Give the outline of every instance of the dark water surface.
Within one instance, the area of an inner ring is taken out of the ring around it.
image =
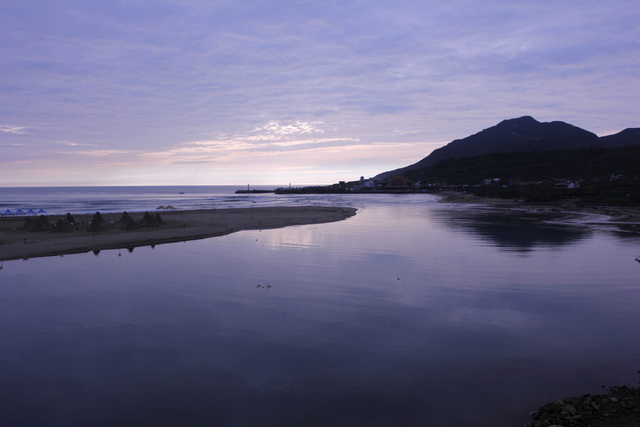
[[[600,385],[636,384],[640,367],[640,266],[633,258],[640,254],[640,237],[620,234],[545,214],[501,212],[465,207],[434,205],[430,196],[342,198],[343,205],[362,205],[356,217],[337,223],[243,232],[212,239],[117,251],[5,262],[0,273],[0,425],[220,425],[291,426],[310,425],[523,426],[531,409],[568,395],[600,392]]]

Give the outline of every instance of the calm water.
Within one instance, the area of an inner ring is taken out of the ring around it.
[[[0,425],[226,425],[285,426],[318,425],[517,426],[529,421],[528,413],[540,405],[570,395],[601,392],[601,385],[636,384],[639,378],[640,266],[633,258],[640,254],[640,236],[582,224],[574,218],[434,204],[432,195],[313,197],[313,202],[361,207],[356,217],[337,223],[245,232],[205,240],[99,253],[5,262],[0,273]],[[283,199],[276,203],[300,203]]]

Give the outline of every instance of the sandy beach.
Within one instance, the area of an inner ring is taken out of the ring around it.
[[[0,222],[0,261],[70,254],[111,249],[129,248],[166,243],[199,239],[224,235],[243,230],[279,228],[289,226],[331,222],[342,220],[355,215],[357,209],[337,207],[264,207],[260,208],[159,211],[159,214],[164,224],[157,227],[140,226],[136,229],[127,229],[120,221],[123,213],[112,213],[102,214],[101,231],[91,232],[88,227],[94,214],[73,215],[76,225],[66,225],[63,231],[25,231],[21,229],[25,223],[25,218],[3,218]],[[64,220],[65,215],[49,215],[44,216],[50,224],[56,224],[59,218]],[[139,212],[129,214],[136,221],[142,220],[144,213]]]

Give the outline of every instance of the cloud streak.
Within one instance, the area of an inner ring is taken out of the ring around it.
[[[24,127],[16,126],[6,126],[0,125],[0,132],[15,134],[24,134]]]
[[[163,151],[156,151],[142,154],[142,157],[148,158],[166,165],[174,163],[204,162],[219,163],[225,161],[236,161],[242,157],[251,157],[256,159],[263,159],[270,156],[278,156],[288,152],[304,152],[312,150],[325,150],[337,147],[351,146],[358,143],[357,138],[319,137],[326,132],[321,127],[323,122],[303,122],[299,121],[282,124],[276,121],[271,121],[248,132],[229,135],[221,135],[213,139],[202,141],[187,142]]]

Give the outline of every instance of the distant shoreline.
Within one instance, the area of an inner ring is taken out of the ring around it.
[[[441,197],[438,202],[445,204],[457,204],[484,205],[495,208],[557,212],[574,213],[603,216],[603,220],[590,222],[595,224],[624,225],[640,225],[640,207],[596,205],[582,206],[570,201],[563,201],[540,203],[522,202],[506,199],[488,198],[452,191],[443,191],[437,195]]]
[[[127,230],[119,223],[122,213],[103,213],[104,222],[101,230],[97,232],[87,231],[93,214],[74,215],[78,225],[65,227],[65,231],[58,232],[46,231],[32,232],[20,230],[25,221],[25,217],[3,218],[0,222],[0,261],[80,253],[110,249],[120,249],[199,239],[224,235],[243,230],[278,228],[288,226],[339,221],[355,215],[357,209],[338,207],[262,207],[256,208],[216,209],[164,211],[159,213],[165,224],[159,227],[140,227],[134,230]],[[632,207],[600,206],[579,206],[570,202],[560,202],[532,204],[510,200],[485,198],[453,191],[438,192],[440,204],[460,204],[484,206],[501,209],[577,213],[595,216],[588,223],[627,227],[634,232],[640,232],[640,209]],[[50,224],[54,224],[65,215],[45,215]],[[136,212],[130,214],[137,222],[142,218],[143,212]]]
[[[77,225],[66,225],[63,231],[43,231],[31,232],[21,230],[26,218],[5,218],[0,221],[0,261],[82,253],[111,249],[120,249],[200,239],[224,235],[243,230],[279,228],[289,226],[333,222],[348,218],[356,214],[357,209],[338,207],[261,207],[252,208],[188,210],[164,211],[159,213],[164,225],[153,227],[140,226],[136,229],[126,230],[123,223],[119,223],[123,213],[110,213],[102,214],[103,221],[100,231],[94,232],[89,231],[89,224],[94,214],[85,214],[73,215]],[[44,215],[48,222],[53,225],[60,219],[64,219],[65,215]],[[143,213],[136,212],[129,215],[137,221],[142,219]]]

